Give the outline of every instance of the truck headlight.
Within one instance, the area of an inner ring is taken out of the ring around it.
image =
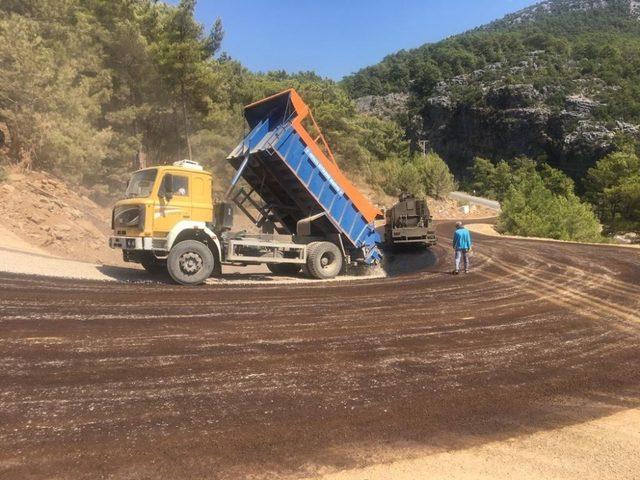
[[[167,240],[163,238],[153,238],[152,241],[152,249],[157,250],[161,250],[166,251],[167,249]]]

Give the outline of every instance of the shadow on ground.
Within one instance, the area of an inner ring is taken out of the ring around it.
[[[389,249],[385,251],[382,266],[388,276],[393,277],[421,272],[436,265],[438,260],[436,252],[432,249],[428,249],[423,246],[409,246],[403,248]]]
[[[168,274],[164,274],[154,275],[149,273],[142,269],[104,265],[95,267],[100,273],[116,281],[124,283],[154,283],[171,284],[173,283]]]

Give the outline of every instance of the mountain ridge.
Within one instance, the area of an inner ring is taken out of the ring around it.
[[[546,161],[578,179],[603,156],[612,151],[624,137],[637,141],[640,135],[640,23],[640,2],[633,0],[552,0],[537,4],[479,28],[411,51],[401,51],[343,80],[342,84],[356,101],[361,112],[385,118],[394,118],[402,124],[415,149],[428,145],[444,158],[457,175],[464,175],[474,157],[481,156],[495,161],[525,156]]]
[[[561,14],[571,12],[588,12],[596,10],[601,10],[609,8],[618,8],[627,13],[633,18],[640,19],[640,1],[636,0],[546,0],[507,15],[501,19],[491,23],[489,25],[509,26],[519,25],[536,20],[545,15]]]

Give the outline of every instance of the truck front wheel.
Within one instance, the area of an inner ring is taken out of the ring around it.
[[[211,275],[214,269],[216,260],[208,246],[201,242],[194,240],[186,240],[178,243],[170,250],[167,260],[167,268],[172,279],[178,283],[185,285],[198,285],[204,283]]]
[[[307,250],[307,269],[311,276],[318,279],[331,279],[337,276],[342,269],[343,263],[343,257],[339,248],[334,244],[330,242],[315,242],[308,245]]]

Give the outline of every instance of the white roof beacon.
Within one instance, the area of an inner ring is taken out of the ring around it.
[[[203,167],[197,162],[192,160],[186,159],[178,161],[177,161],[173,163],[174,166],[189,169],[201,171],[203,171]]]

